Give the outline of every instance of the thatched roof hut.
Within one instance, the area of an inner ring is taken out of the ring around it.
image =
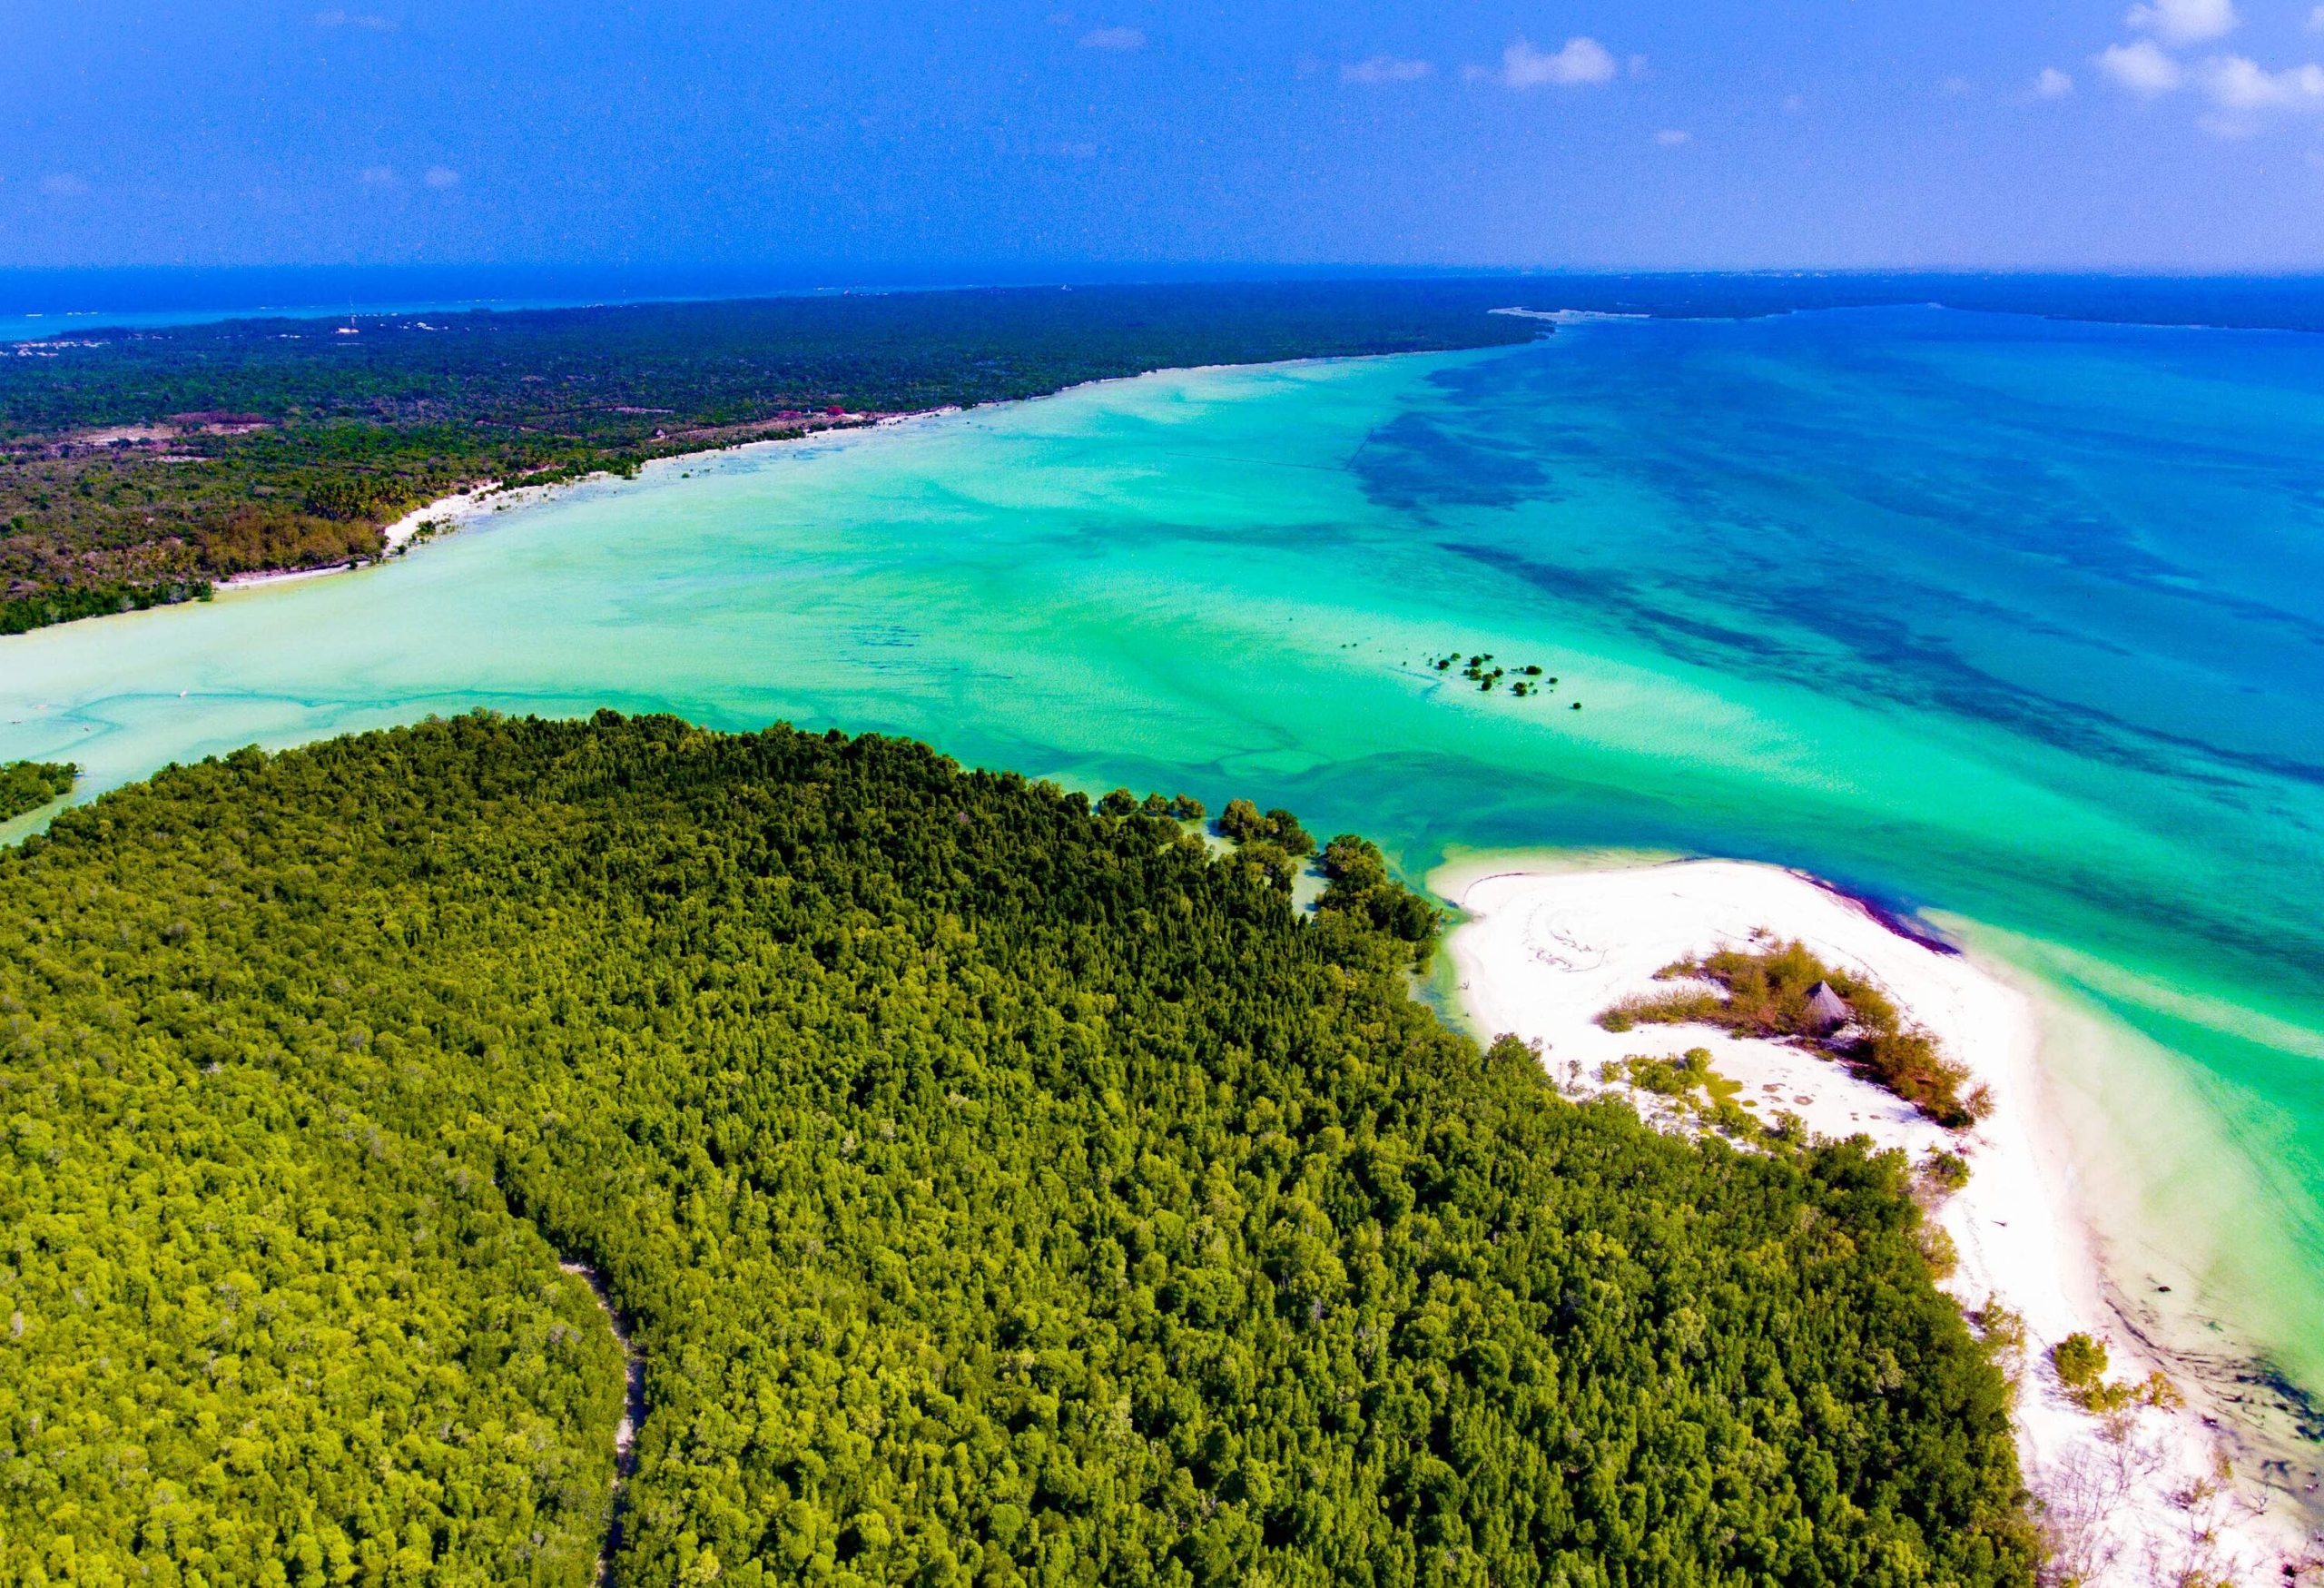
[[[1825,1036],[1854,1019],[1852,1009],[1827,981],[1819,981],[1809,991],[1806,1007],[1807,1023],[1811,1035]]]

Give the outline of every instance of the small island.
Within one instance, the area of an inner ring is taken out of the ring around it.
[[[1460,677],[1476,685],[1481,693],[1491,694],[1501,686],[1503,678],[1510,678],[1509,693],[1517,699],[1541,694],[1559,684],[1557,676],[1548,676],[1539,664],[1526,664],[1512,669],[1498,665],[1492,653],[1473,653],[1463,658],[1458,651],[1426,657],[1427,668],[1440,674],[1449,674],[1456,663],[1460,664]]]

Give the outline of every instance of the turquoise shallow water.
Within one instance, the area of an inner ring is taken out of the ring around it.
[[[1068,778],[1290,803],[1326,830],[1362,828],[1417,871],[1451,848],[1622,845],[1767,858],[1801,866],[1936,920],[2047,989],[2053,1069],[2118,1277],[2172,1338],[2251,1350],[2303,1386],[2323,1386],[2324,1077],[2324,343],[2296,334],[2100,327],[1890,309],[1731,322],[1595,322],[1516,351],[1155,376],[996,411],[675,467],[507,514],[387,567],[0,641],[0,755],[73,757],[98,787],[253,740],[271,745],[480,705],[513,710],[669,709],[724,727],[786,719],[923,735],[964,759]],[[1561,682],[1541,700],[1481,695],[1423,664],[1447,649],[1541,665]]]

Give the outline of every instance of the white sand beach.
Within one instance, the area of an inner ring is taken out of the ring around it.
[[[448,529],[458,528],[499,508],[540,498],[555,488],[532,488],[493,495],[494,486],[489,482],[435,499],[383,528],[382,559],[404,552],[425,525],[435,522]],[[222,590],[238,590],[306,580],[348,571],[358,564],[341,562],[310,568],[271,569],[231,576],[218,582]]]
[[[407,553],[422,529],[435,524],[438,534],[454,531],[491,514],[524,508],[586,486],[599,486],[617,478],[607,471],[536,486],[516,486],[488,479],[430,501],[382,528],[383,547],[372,563]],[[869,429],[888,429],[914,421],[939,418],[962,411],[956,406],[900,413],[847,414],[839,421],[813,425],[801,434],[742,440],[664,455],[644,462],[640,473],[654,474],[701,466],[707,458],[725,458],[827,440],[840,435]],[[350,561],[308,568],[263,570],[231,576],[217,583],[222,590],[241,590],[342,573],[363,564]]]
[[[1453,863],[1432,876],[1430,885],[1472,915],[1448,940],[1461,1001],[1480,1036],[1510,1032],[1540,1044],[1543,1066],[1572,1095],[1600,1091],[1603,1062],[1707,1048],[1718,1074],[1738,1082],[1754,1115],[1770,1122],[1787,1110],[1821,1136],[1863,1134],[1918,1161],[1937,1148],[1965,1155],[1972,1169],[1966,1188],[1943,1200],[1936,1216],[1958,1248],[1958,1268],[1944,1287],[1968,1310],[1994,1298],[2024,1317],[2028,1340],[2015,1408],[2021,1455],[2059,1563],[2085,1584],[2277,1583],[2304,1553],[2299,1524],[2256,1485],[2221,1476],[2229,1450],[2189,1384],[2189,1406],[2093,1416],[2070,1398],[2049,1363],[2050,1347],[2079,1330],[2107,1344],[2110,1379],[2136,1381],[2171,1364],[2150,1359],[2109,1308],[2097,1244],[2075,1208],[2073,1169],[2046,1111],[2034,1008],[2024,995],[1969,959],[1903,934],[1858,902],[1791,871],[1737,862],[1684,861],[1563,870],[1488,862]],[[1642,1025],[1618,1035],[1599,1027],[1596,1015],[1626,994],[1654,991],[1657,969],[1724,947],[1790,941],[1876,983],[1993,1092],[1992,1115],[1959,1136],[1814,1050],[1703,1028]],[[1660,1097],[1631,1091],[1642,1115],[1673,1129],[1690,1128]]]

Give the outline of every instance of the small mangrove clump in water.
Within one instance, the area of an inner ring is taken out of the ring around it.
[[[1539,664],[1529,664],[1512,669],[1496,666],[1493,653],[1472,653],[1464,659],[1457,652],[1428,657],[1428,666],[1438,673],[1449,673],[1456,662],[1462,663],[1461,677],[1476,685],[1481,692],[1491,693],[1512,672],[1518,676],[1510,687],[1512,696],[1521,698],[1538,694],[1558,683],[1556,676],[1547,676]]]
[[[1872,983],[1844,970],[1829,969],[1796,942],[1757,953],[1729,949],[1698,961],[1679,961],[1657,972],[1657,980],[1712,983],[1626,998],[1599,1015],[1600,1027],[1619,1033],[1640,1023],[1712,1025],[1738,1036],[1790,1040],[1816,1043],[1949,1129],[1965,1129],[1990,1113],[1990,1091],[1982,1085],[1971,1087],[1968,1070],[1943,1056],[1929,1031],[1906,1022],[1893,1002]]]
[[[1251,800],[1237,797],[1227,804],[1216,824],[1218,833],[1242,846],[1263,841],[1279,845],[1290,858],[1303,859],[1316,853],[1315,842],[1289,810],[1275,808],[1261,813]]]
[[[390,554],[399,557],[406,555],[415,547],[454,531],[458,528],[457,521],[440,515],[421,519],[413,531]]]

